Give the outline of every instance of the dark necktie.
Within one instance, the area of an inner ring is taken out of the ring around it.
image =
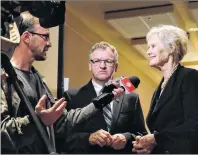
[[[103,114],[105,121],[107,125],[107,130],[110,131],[111,126],[112,116],[111,103],[107,104],[103,109]],[[101,94],[103,89],[101,89],[98,94]]]
[[[112,118],[112,114],[111,105],[109,104],[107,105],[103,108],[103,112],[104,118],[106,122],[108,131],[110,131],[111,124]]]

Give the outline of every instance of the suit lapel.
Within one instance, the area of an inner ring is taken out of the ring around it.
[[[164,89],[164,90],[161,95],[158,102],[159,102],[158,108],[155,108],[153,112],[158,112],[159,110],[160,109],[165,105],[172,96],[173,94],[174,85],[178,74],[178,70],[179,71],[181,66],[179,64],[178,68],[173,74],[169,80],[165,88]]]
[[[112,121],[111,130],[113,130],[116,124],[118,117],[119,116],[123,101],[124,97],[125,96],[121,96],[118,100],[113,100],[113,116]]]
[[[97,96],[96,92],[92,83],[92,80],[91,80],[85,85],[85,89],[86,88],[89,95],[88,97],[92,99],[96,97]]]
[[[157,94],[159,91],[159,86],[155,91],[152,98],[149,111],[148,114],[149,117],[153,112],[156,102],[155,102],[157,98]]]
[[[159,99],[157,99],[158,97],[158,92],[159,94],[161,90],[160,88],[163,81],[163,79],[162,79],[160,84],[158,88],[157,89],[152,101],[151,106],[151,110],[149,112],[148,116],[149,122],[152,118],[156,118],[157,113],[159,112],[162,107],[163,109],[163,107],[168,101],[172,96],[173,94],[173,90],[175,82],[176,79],[179,71],[181,67],[181,65],[179,65],[178,68],[173,74],[169,80],[161,95]],[[159,103],[156,103],[157,102]],[[159,105],[156,105],[157,104]]]
[[[150,107],[147,117],[147,124],[150,126],[151,119],[154,113],[153,114],[154,110],[154,109],[156,105],[156,101],[158,97],[161,90],[160,87],[163,81],[163,79],[162,79],[159,86],[158,87],[155,91],[152,98]]]

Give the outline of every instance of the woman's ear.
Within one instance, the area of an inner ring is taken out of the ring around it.
[[[176,49],[175,45],[171,44],[170,47],[170,54],[173,54]]]

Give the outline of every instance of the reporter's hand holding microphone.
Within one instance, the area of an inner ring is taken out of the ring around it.
[[[128,94],[134,91],[138,86],[140,82],[140,79],[138,77],[134,76],[133,76],[129,78],[125,77],[121,77],[117,79],[113,80],[112,81],[107,83],[104,87],[101,94],[92,100],[92,101],[97,108],[101,109],[112,101],[113,99],[118,98],[124,94],[122,93]]]

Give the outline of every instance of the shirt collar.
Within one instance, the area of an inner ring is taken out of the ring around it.
[[[97,95],[97,97],[104,86],[101,85],[97,83],[92,79],[92,83]],[[114,99],[118,102],[119,102],[119,98]]]
[[[96,93],[98,97],[99,93],[103,87],[103,86],[97,83],[92,79],[92,83],[96,92]]]

